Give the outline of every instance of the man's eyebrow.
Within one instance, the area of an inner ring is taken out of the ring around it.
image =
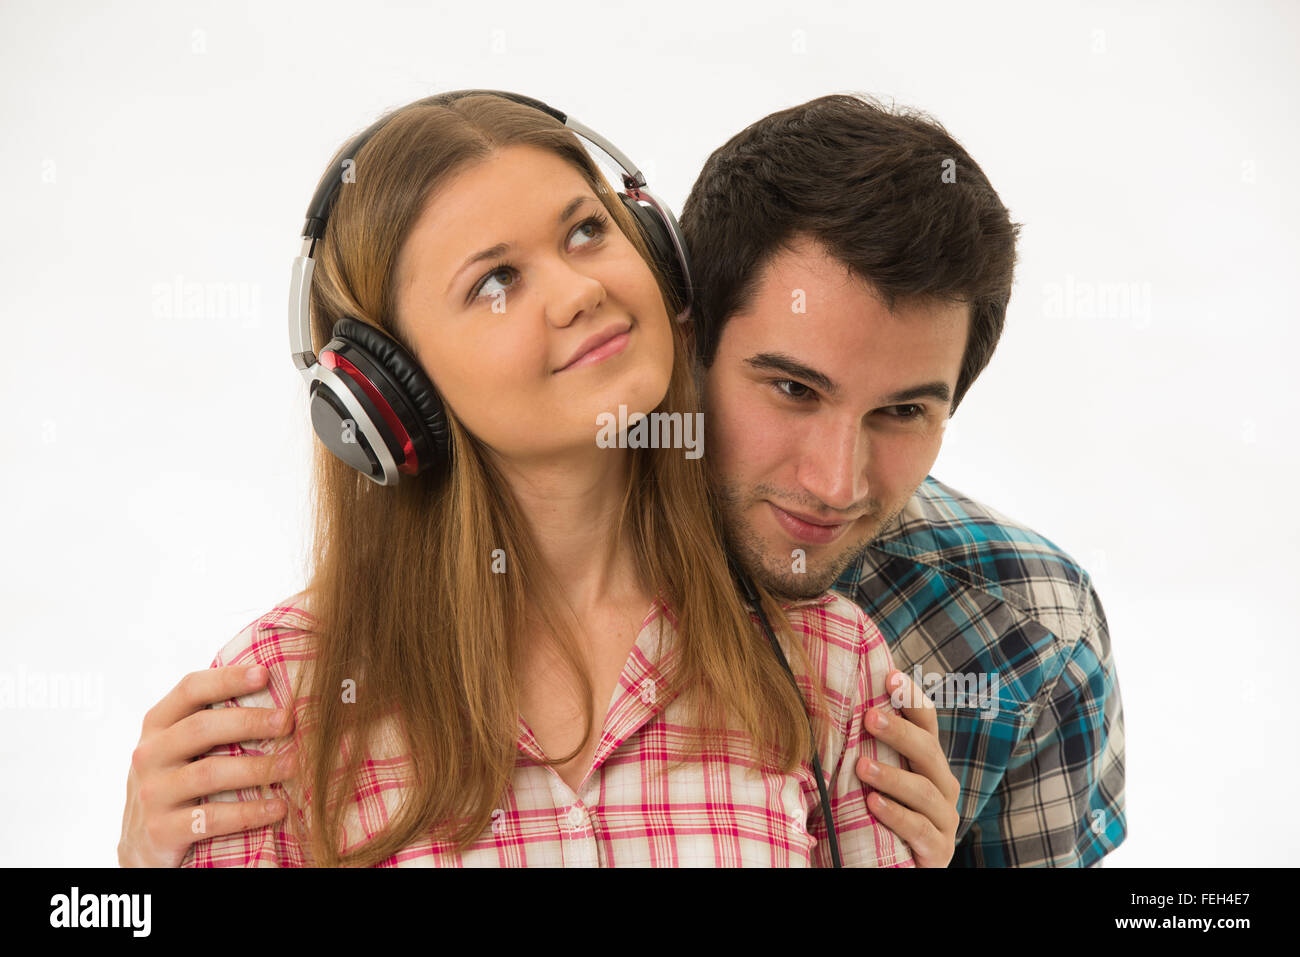
[[[507,254],[513,246],[508,243],[500,243],[474,254],[465,260],[462,265],[453,275],[447,289],[447,295],[462,272],[476,263],[486,260],[499,258]],[[557,225],[564,224],[585,201],[596,199],[594,197],[584,194],[575,197],[569,201],[561,211],[557,219]]]
[[[948,403],[952,395],[946,382],[936,381],[904,389],[885,398],[885,403],[890,404],[900,404],[923,398],[931,398],[941,403]]]
[[[824,374],[783,353],[759,353],[746,360],[746,364],[759,371],[774,371],[799,379],[832,397],[837,396],[839,389],[836,383]],[[887,405],[901,404],[924,398],[930,398],[942,403],[950,402],[951,390],[946,382],[934,381],[898,391],[886,397],[884,401]]]
[[[775,371],[802,380],[807,384],[816,387],[829,396],[836,396],[839,392],[838,386],[826,375],[807,366],[785,353],[759,353],[745,360],[746,364],[759,371]]]

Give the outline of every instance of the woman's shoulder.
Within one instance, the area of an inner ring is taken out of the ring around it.
[[[850,690],[856,687],[859,673],[865,670],[869,685],[883,688],[885,679],[893,665],[888,646],[879,629],[861,607],[843,596],[833,592],[828,592],[820,596],[782,605],[794,631],[802,635],[815,667],[820,669],[828,689]]]
[[[305,591],[284,599],[240,630],[217,654],[213,667],[261,664],[268,667],[296,658],[308,650],[314,621],[308,610],[308,597]]]
[[[229,699],[212,707],[291,708],[298,712],[295,690],[303,666],[314,657],[313,622],[306,592],[300,592],[281,601],[240,630],[216,655],[210,667],[231,667],[261,665],[267,669],[269,679],[265,688]],[[268,742],[243,742],[246,750],[263,751]]]
[[[886,647],[885,640],[877,627],[861,607],[838,593],[828,592],[817,597],[781,604],[794,628],[855,655],[867,653],[878,647]]]

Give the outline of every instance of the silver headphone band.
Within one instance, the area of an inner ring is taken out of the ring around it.
[[[693,295],[693,283],[683,237],[675,218],[668,206],[646,188],[642,187],[636,189],[631,195],[639,204],[653,207],[668,226],[668,231],[682,269],[682,277],[687,299],[683,306],[688,306]],[[685,308],[677,318],[679,322],[684,321],[687,313]]]
[[[568,115],[564,125],[596,146],[609,157],[623,170],[625,188],[643,188],[646,184],[645,177],[626,155],[598,133]]]
[[[293,259],[288,302],[288,321],[292,360],[308,385],[313,381],[312,370],[319,365],[312,348],[309,311],[311,282],[314,269],[314,261],[312,257],[315,241],[309,237],[304,237],[301,254]]]

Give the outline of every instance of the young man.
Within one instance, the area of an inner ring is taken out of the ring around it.
[[[836,95],[766,116],[712,154],[683,207],[682,221],[697,285],[693,311],[696,356],[703,370],[709,465],[721,490],[732,548],[753,576],[784,596],[812,597],[831,586],[859,604],[884,632],[897,666],[937,693],[939,740],[961,787],[955,866],[1092,866],[1125,838],[1122,709],[1104,613],[1086,572],[1047,539],[930,478],[946,421],[990,358],[1001,332],[1011,288],[1017,227],[975,161],[941,127],[922,115],[892,113],[856,97]],[[902,835],[908,831],[901,809],[874,805],[872,812]]]
[[[705,398],[709,465],[720,489],[733,549],[750,574],[784,597],[811,597],[833,587],[860,604],[882,629],[899,668],[943,694],[936,708],[904,673],[895,694],[908,721],[866,727],[907,759],[911,770],[856,768],[873,789],[871,811],[908,843],[919,866],[1093,866],[1123,839],[1123,720],[1104,616],[1085,572],[1043,538],[929,478],[947,419],[986,363],[1000,334],[1011,284],[1016,228],[977,165],[941,128],[924,118],[896,115],[854,97],[830,96],[763,118],[711,155],[682,210],[696,285],[692,324]],[[132,762],[119,856],[122,865],[176,866],[195,839],[263,825],[284,815],[263,801],[208,805],[207,835],[192,834],[188,807],[200,795],[269,783],[290,775],[264,758],[197,758],[215,745],[279,735],[268,709],[204,707],[264,686],[234,668],[192,673],[148,713]]]

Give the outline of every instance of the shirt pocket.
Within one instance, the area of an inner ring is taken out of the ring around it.
[[[957,836],[959,841],[970,822],[977,818],[1003,778],[1017,748],[1021,745],[1028,728],[1028,706],[998,700],[994,706],[981,706],[975,702],[937,707],[937,718],[940,741],[952,772],[959,782],[960,790],[957,807],[960,820]]]

